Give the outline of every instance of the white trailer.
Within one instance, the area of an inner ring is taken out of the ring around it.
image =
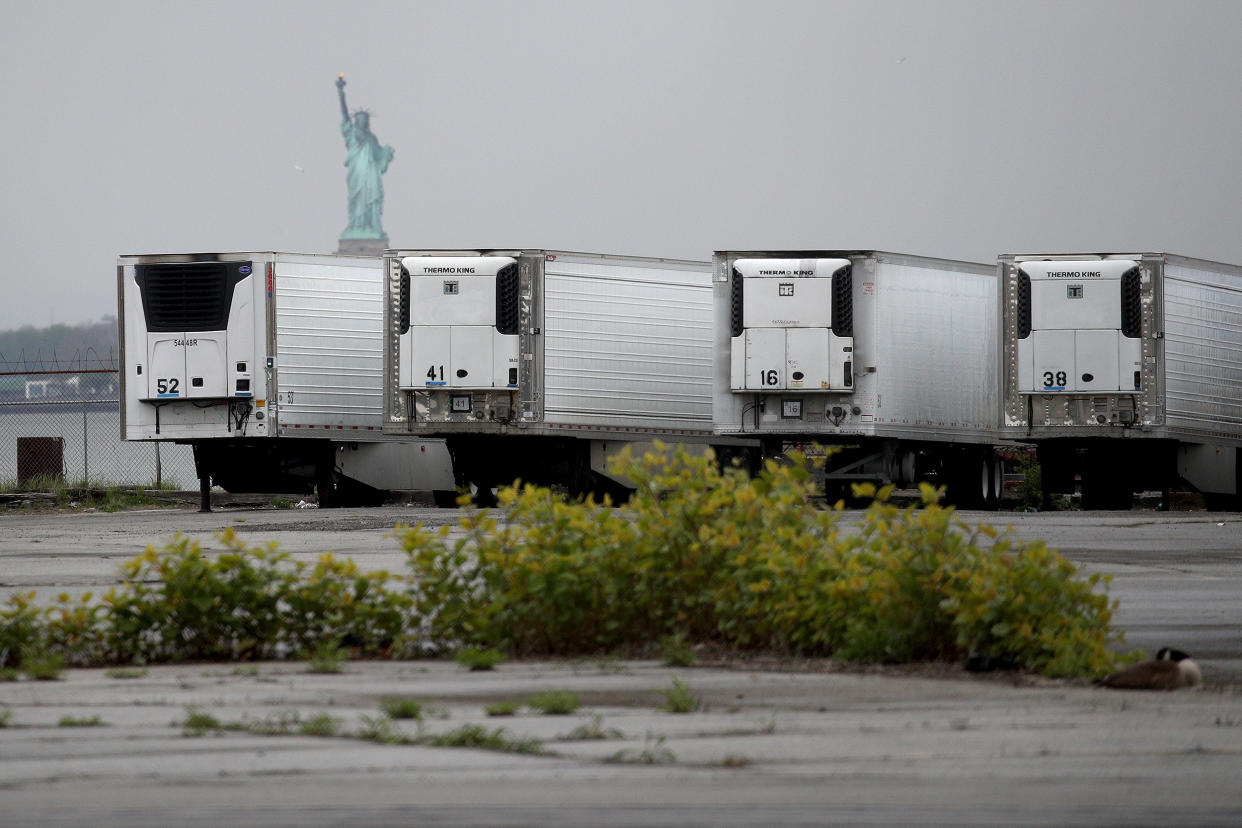
[[[1209,507],[1237,507],[1242,440],[1242,267],[1160,253],[1110,254],[1001,255],[998,264],[1003,287],[1003,437],[1037,445],[1045,493],[1073,491],[1078,476],[1085,508],[1129,508],[1134,490],[1167,489],[1181,480],[1206,494]]]
[[[765,455],[777,455],[793,444],[834,446],[824,468],[825,482],[831,493],[846,493],[850,482],[870,481],[908,486],[929,477],[948,483],[949,496],[958,503],[989,507],[998,504],[1003,482],[1002,465],[995,451],[999,428],[997,279],[993,265],[872,251],[845,250],[719,251],[714,256],[715,357],[713,409],[717,433],[761,437]]]
[[[746,451],[747,441],[713,438],[711,404],[712,333],[710,264],[701,262],[530,249],[391,250],[386,253],[389,299],[387,309],[385,429],[389,434],[446,436],[459,483],[483,493],[516,479],[548,485],[564,484],[574,493],[619,491],[626,482],[608,477],[607,458],[625,446],[659,441],[701,446],[714,444],[721,455]]]
[[[454,485],[446,445],[440,440],[403,441],[384,434],[382,426],[383,307],[382,259],[268,252],[122,255],[117,266],[121,353],[121,439],[174,442],[192,445],[205,509],[209,508],[209,489],[212,482],[232,492],[317,492],[322,505],[375,502],[387,491],[451,491]]]

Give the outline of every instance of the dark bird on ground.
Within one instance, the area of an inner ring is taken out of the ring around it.
[[[1166,647],[1159,650],[1155,659],[1141,662],[1111,675],[1101,680],[1100,685],[1115,689],[1169,690],[1195,686],[1200,683],[1201,677],[1199,669],[1186,652]]]

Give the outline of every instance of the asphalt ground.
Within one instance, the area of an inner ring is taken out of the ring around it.
[[[965,519],[1011,524],[1017,538],[1042,538],[1087,569],[1113,575],[1110,594],[1121,601],[1116,620],[1134,647],[1177,646],[1194,654],[1204,671],[1205,687],[1173,693],[1127,693],[1009,674],[975,677],[948,666],[856,671],[826,661],[740,662],[674,669],[649,661],[521,662],[474,674],[445,661],[347,663],[344,674],[310,674],[300,662],[262,663],[255,672],[218,664],[156,666],[139,678],[110,678],[103,669],[67,669],[61,681],[0,683],[0,705],[10,713],[0,732],[0,824],[182,825],[816,825],[828,823],[1015,824],[1242,824],[1242,515],[1132,511],[1124,513],[962,514]],[[311,558],[326,551],[353,557],[362,568],[401,569],[402,555],[392,531],[396,523],[452,523],[450,512],[409,506],[367,510],[164,509],[121,513],[0,512],[0,595],[32,588],[46,597],[116,584],[120,562],[182,531],[217,549],[214,533],[230,525],[254,544],[274,540],[290,554]],[[445,733],[469,724],[504,729],[505,740],[539,739],[545,756],[477,749],[379,744],[359,738],[385,696],[415,696],[429,712],[422,724],[397,723],[405,735]],[[187,737],[180,726],[190,705],[239,725],[331,715],[344,735],[328,738],[229,731]],[[525,702],[542,689],[578,692],[583,706],[570,716],[540,715]],[[676,678],[703,702],[698,712],[677,715],[657,710]],[[488,717],[484,706],[502,700],[519,705],[513,717]],[[60,727],[65,717],[100,717],[108,726]],[[569,738],[579,727],[609,738]]]

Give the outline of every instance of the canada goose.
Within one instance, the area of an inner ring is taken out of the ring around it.
[[[1104,678],[1099,682],[1102,686],[1118,689],[1170,690],[1198,685],[1201,679],[1200,670],[1186,652],[1165,647],[1159,650],[1155,659],[1142,662]]]

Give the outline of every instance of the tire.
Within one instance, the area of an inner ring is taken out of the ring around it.
[[[437,490],[432,492],[433,501],[436,507],[441,508],[458,508],[457,500],[459,496],[458,492],[454,490]]]
[[[992,497],[992,490],[993,472],[988,457],[984,456],[975,460],[973,465],[977,468],[976,477],[978,504],[979,508],[986,509],[994,508],[994,503]]]
[[[1001,457],[994,455],[991,462],[992,474],[992,500],[994,504],[994,508],[1000,508],[1004,499],[1004,478],[1005,472],[1004,461]]]
[[[911,488],[917,486],[918,482],[917,475],[917,459],[914,451],[906,451],[901,454],[899,462],[898,475],[898,482],[900,487],[905,488]]]
[[[1205,510],[1211,512],[1234,512],[1238,511],[1242,505],[1240,496],[1236,495],[1205,493],[1204,498]]]
[[[329,469],[320,468],[317,475],[315,490],[318,508],[338,508],[342,505],[337,488],[337,480],[334,473]]]
[[[946,500],[960,509],[969,509],[974,510],[991,508],[989,496],[992,489],[992,480],[990,455],[971,450],[948,456],[945,461],[958,466],[949,470],[949,482]]]
[[[493,487],[487,484],[480,484],[472,481],[469,485],[469,489],[475,504],[481,508],[494,508],[498,503],[497,496],[497,490]]]

